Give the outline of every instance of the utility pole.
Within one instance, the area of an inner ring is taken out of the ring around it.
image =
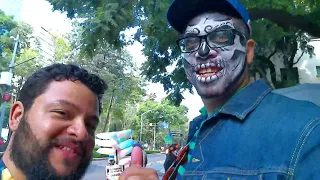
[[[14,66],[16,54],[19,42],[19,34],[17,34],[16,38],[14,38],[15,43],[14,45],[14,49],[10,65],[9,66],[9,71],[12,75]],[[0,135],[1,137],[2,130],[4,119],[5,112],[6,110],[7,102],[5,101],[3,101],[2,106],[0,120]],[[4,91],[2,92],[6,93],[7,89],[8,88],[4,87]],[[12,81],[10,81],[10,83],[9,88],[11,85]]]
[[[140,130],[140,139],[139,137],[140,144],[142,142],[142,138],[143,124],[143,115],[145,115],[147,113],[152,111],[153,110],[149,110],[141,114],[140,125],[141,125]]]
[[[157,124],[155,124],[154,127],[154,133],[153,146],[153,150],[155,150],[156,146],[156,130]]]

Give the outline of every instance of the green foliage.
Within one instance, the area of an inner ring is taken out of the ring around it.
[[[117,130],[120,130],[129,128],[136,111],[135,105],[140,102],[145,94],[145,90],[143,89],[144,81],[136,74],[137,68],[135,64],[133,63],[132,58],[127,52],[121,49],[117,49],[105,42],[101,42],[101,46],[95,50],[96,54],[92,57],[85,56],[79,49],[81,46],[81,33],[86,30],[75,23],[75,29],[68,39],[59,43],[55,43],[62,46],[58,49],[64,50],[64,53],[60,53],[62,58],[67,59],[67,62],[71,62],[77,64],[91,72],[99,75],[108,85],[108,89],[103,100],[103,112],[100,118],[100,123],[96,133],[102,132],[105,126],[110,128],[110,132],[114,130],[114,124],[116,124]],[[67,54],[67,57],[63,57],[63,54]],[[69,49],[73,51],[69,52],[66,50]],[[59,57],[57,53],[55,56]]]
[[[100,154],[98,153],[97,153],[94,149],[93,154],[93,158],[106,158],[109,156],[107,155]]]
[[[8,69],[8,66],[10,62],[11,56],[13,49],[13,41],[11,37],[10,39],[10,33],[16,26],[17,28],[17,22],[14,21],[12,16],[6,16],[3,11],[0,10],[0,72]]]
[[[153,82],[161,82],[164,86],[164,90],[170,95],[167,97],[177,105],[181,102],[183,98],[180,94],[186,89],[191,90],[191,86],[184,74],[181,61],[178,61],[180,53],[175,44],[175,40],[178,36],[176,32],[168,25],[166,18],[166,12],[172,0],[152,1],[146,0],[128,1],[124,0],[118,1],[113,0],[101,1],[96,1],[82,0],[78,1],[56,0],[47,0],[53,5],[55,10],[59,10],[67,13],[70,18],[78,17],[84,20],[79,24],[85,29],[81,35],[83,44],[80,48],[87,56],[91,57],[95,55],[99,47],[106,42],[117,48],[123,44],[132,42],[132,38],[126,43],[121,32],[127,28],[138,26],[139,28],[134,38],[144,45],[143,53],[149,59],[142,65],[142,75]],[[268,0],[241,0],[249,10],[251,16],[254,35],[253,37],[257,43],[257,62],[251,69],[265,77],[265,69],[275,67],[272,63],[270,65],[270,59],[275,47],[279,47],[274,54],[284,57],[281,61],[285,63],[286,68],[292,68],[293,64],[299,59],[299,54],[296,58],[296,47],[311,56],[313,53],[313,48],[307,45],[310,40],[310,35],[320,37],[320,2],[312,0],[299,0],[295,1],[289,0],[272,1]],[[283,86],[285,82],[277,82],[274,75],[270,84],[277,86]],[[172,72],[167,72],[167,66],[176,65],[176,69]],[[292,81],[289,76],[289,81]]]
[[[188,109],[184,105],[176,106],[172,104],[167,100],[164,100],[160,103],[156,102],[152,96],[144,102],[139,105],[139,109],[136,116],[135,120],[132,124],[131,128],[136,132],[134,135],[135,139],[139,139],[139,134],[141,126],[141,119],[143,123],[143,132],[142,137],[143,137],[142,141],[149,144],[153,144],[154,130],[154,126],[155,124],[160,125],[164,122],[169,122],[169,129],[156,129],[156,139],[157,145],[164,145],[164,137],[168,134],[170,130],[180,130],[186,134],[187,130],[187,125],[188,119],[186,116]],[[153,125],[151,128],[150,123],[152,123]]]

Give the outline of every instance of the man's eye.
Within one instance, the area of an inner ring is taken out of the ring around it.
[[[228,37],[224,35],[219,35],[221,36],[217,36],[215,40],[217,42],[224,42],[228,41]]]
[[[57,115],[62,116],[64,116],[62,117],[67,116],[67,112],[59,110],[55,111],[52,112],[56,114]]]
[[[196,48],[197,48],[197,47],[199,43],[197,39],[195,38],[189,38],[184,40],[184,45],[186,49],[191,49],[192,50]]]
[[[227,32],[221,31],[223,32],[218,32],[214,33],[209,36],[209,41],[213,43],[222,44],[220,43],[225,43],[229,42],[229,34]]]

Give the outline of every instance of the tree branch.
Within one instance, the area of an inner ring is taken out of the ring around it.
[[[268,79],[264,70],[256,63],[255,62],[256,61],[252,61],[254,62],[253,64],[257,70],[258,72],[262,77],[268,85],[274,89],[274,85],[273,87],[272,83],[270,83]]]
[[[297,41],[294,40],[292,44],[288,44],[290,45],[290,49],[289,49],[291,52],[291,54],[289,62],[289,68],[292,68],[294,64],[293,61],[294,63],[294,59],[298,50],[298,45]]]
[[[274,50],[267,58],[269,61],[272,57],[273,56],[277,53],[277,47],[276,46]]]
[[[300,56],[297,60],[297,61],[292,64],[295,65],[301,60],[301,59],[305,52],[302,52],[302,54]]]
[[[320,37],[320,25],[316,23],[315,19],[319,16],[320,12],[320,10],[315,11],[309,14],[304,16],[298,15],[293,15],[288,12],[284,10],[277,9],[263,8],[265,9],[257,8],[253,8],[248,10],[251,17],[251,20],[256,20],[258,19],[265,18],[275,23],[284,28],[296,27],[297,28],[302,30],[315,37]]]

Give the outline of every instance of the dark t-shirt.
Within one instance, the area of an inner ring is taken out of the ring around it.
[[[166,172],[172,164],[173,164],[177,157],[171,153],[167,153],[169,154],[166,154],[166,158],[164,163],[164,167],[165,171]]]

